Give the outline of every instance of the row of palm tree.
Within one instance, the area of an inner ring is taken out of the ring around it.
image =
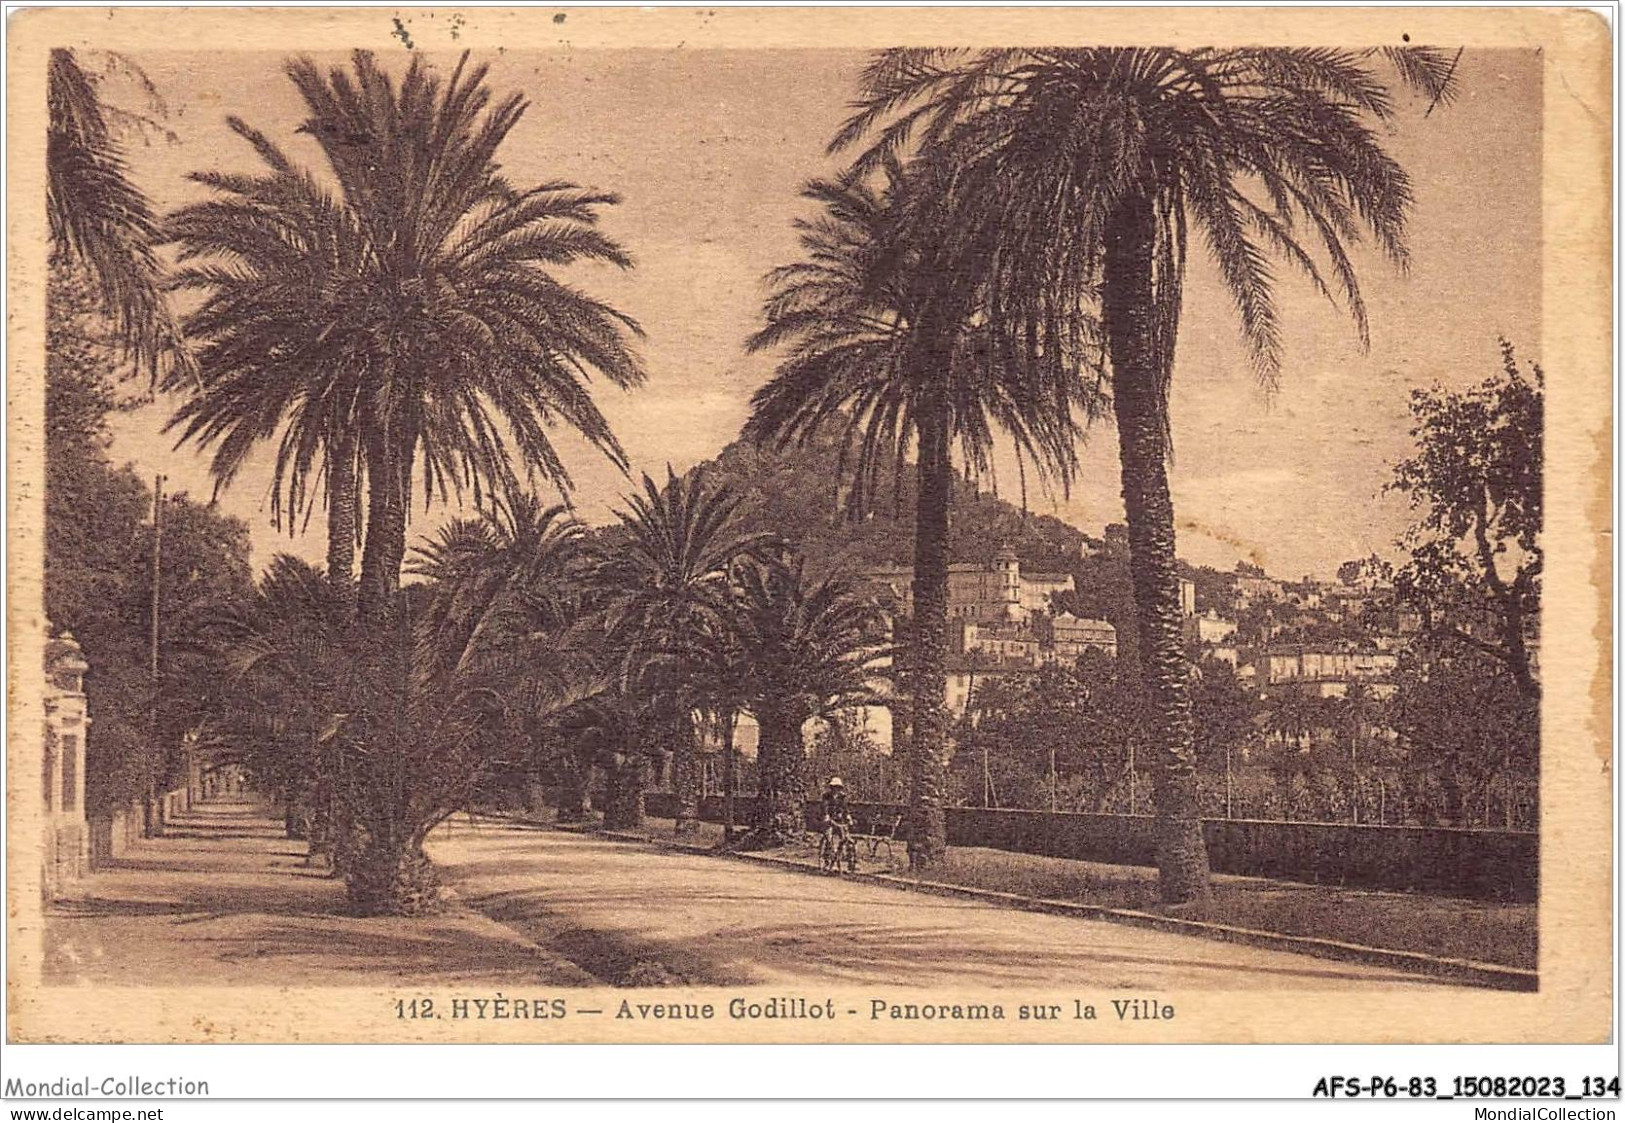
[[[1116,423],[1144,676],[1152,705],[1161,889],[1175,903],[1204,894],[1208,876],[1197,811],[1188,669],[1180,640],[1173,511],[1166,469],[1172,446],[1169,405],[1190,233],[1200,234],[1232,299],[1259,377],[1271,383],[1281,364],[1273,269],[1281,261],[1347,309],[1363,342],[1368,331],[1351,249],[1366,236],[1402,268],[1411,186],[1382,143],[1402,90],[1437,104],[1451,96],[1454,60],[1432,49],[1068,49],[880,51],[864,72],[855,111],[830,146],[853,155],[850,170],[807,191],[821,212],[800,225],[804,258],[774,274],[763,327],[749,345],[782,356],[777,375],[755,395],[748,436],[795,444],[830,426],[844,434],[850,504],[861,510],[885,469],[913,459],[917,482],[913,617],[897,670],[911,731],[911,860],[928,866],[945,847],[941,781],[949,728],[943,702],[951,474],[991,472],[1000,440],[1063,490],[1078,472],[1078,446],[1092,421],[1110,411]],[[518,95],[494,101],[482,68],[462,62],[444,83],[415,57],[399,82],[361,51],[348,69],[288,64],[309,116],[296,131],[314,138],[325,160],[320,173],[299,166],[265,133],[231,122],[265,167],[255,175],[198,174],[211,198],[183,209],[163,227],[182,264],[172,283],[198,303],[181,321],[196,358],[169,384],[189,395],[173,424],[181,439],[213,450],[216,479],[228,483],[258,443],[277,441],[276,510],[291,523],[319,501],[329,514],[328,580],[348,599],[356,544],[362,544],[355,619],[386,632],[396,611],[415,479],[424,503],[470,493],[477,506],[545,484],[567,493],[571,478],[548,434],[562,423],[624,468],[625,457],[587,388],[592,375],[626,389],[642,381],[631,319],[555,278],[551,270],[577,262],[631,263],[595,223],[616,196],[551,181],[519,189],[501,174],[494,155],[526,109]],[[684,757],[696,711],[728,709],[741,695],[669,674],[678,635],[713,612],[706,598],[723,585],[718,560],[633,536],[637,548],[616,563],[666,585],[658,602],[630,597],[621,616],[645,646],[622,680],[673,699],[654,723]],[[56,186],[78,163],[52,157],[53,227],[62,246],[99,266],[134,347],[145,289],[118,281],[110,246],[150,278],[149,216],[112,190],[110,219],[76,223],[71,210],[94,194]],[[53,153],[77,136],[94,151],[99,132],[53,64]],[[759,594],[786,599],[790,571],[777,571]],[[88,182],[121,178],[104,160]],[[770,718],[786,731],[803,706]],[[695,520],[718,517],[688,496]]]
[[[1201,235],[1231,297],[1257,373],[1267,386],[1280,373],[1281,329],[1274,299],[1276,261],[1298,272],[1351,315],[1363,344],[1369,331],[1350,248],[1366,235],[1401,269],[1412,189],[1376,131],[1396,116],[1395,87],[1436,103],[1451,97],[1455,59],[1434,50],[1088,48],[966,51],[906,49],[879,52],[864,72],[855,112],[832,140],[831,151],[857,151],[841,183],[813,186],[823,214],[802,226],[805,259],[779,273],[756,346],[790,348],[774,380],[757,394],[747,431],[762,439],[802,440],[823,424],[845,428],[859,503],[880,462],[914,453],[918,475],[913,628],[906,671],[913,702],[912,861],[929,865],[944,846],[939,787],[947,727],[942,698],[949,532],[945,494],[956,445],[968,470],[985,469],[994,428],[1064,485],[1076,469],[1077,427],[1109,409],[1116,423],[1143,673],[1152,705],[1161,894],[1175,904],[1206,894],[1210,875],[1199,823],[1188,664],[1181,641],[1173,508],[1166,470],[1172,449],[1169,401],[1191,232]]]
[[[756,844],[777,845],[802,829],[802,725],[872,697],[868,685],[883,651],[881,622],[873,602],[839,574],[814,579],[794,552],[762,535],[740,533],[739,502],[701,478],[670,475],[663,486],[646,477],[612,528],[592,534],[565,509],[525,495],[446,524],[408,556],[409,585],[384,630],[355,620],[320,570],[286,556],[274,560],[248,606],[229,606],[205,629],[228,673],[210,722],[210,744],[286,791],[295,820],[308,821],[313,853],[327,853],[360,912],[416,912],[437,900],[434,872],[422,849],[429,830],[455,811],[469,807],[480,785],[505,773],[534,772],[543,746],[551,773],[573,778],[578,805],[596,770],[606,778],[609,826],[639,826],[650,760],[669,760],[680,807],[679,831],[697,826],[697,734],[702,715],[725,713],[728,727],[747,712],[761,728]],[[717,674],[719,656],[732,660],[726,674]]]
[[[809,721],[878,699],[874,685],[887,654],[879,608],[851,577],[841,572],[814,574],[802,556],[770,534],[747,530],[743,502],[725,486],[712,484],[699,472],[681,478],[669,470],[664,486],[645,475],[640,493],[629,496],[591,578],[604,612],[605,650],[613,656],[617,705],[594,700],[588,724],[599,738],[637,726],[640,747],[622,748],[614,770],[628,788],[609,816],[616,825],[631,825],[641,816],[642,760],[653,753],[671,760],[677,834],[698,829],[699,741],[704,729],[716,731],[730,775],[738,774],[733,736],[740,717],[748,714],[758,727],[758,797],[752,844],[772,847],[799,835],[804,815],[803,730]]]

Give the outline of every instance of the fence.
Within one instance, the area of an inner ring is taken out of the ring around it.
[[[1538,897],[1539,841],[1536,833],[1448,828],[1375,826],[1274,821],[1209,819],[1202,822],[1212,867],[1217,872],[1368,889],[1405,890],[1482,899],[1530,902]],[[950,807],[946,814],[949,844],[1144,867],[1155,864],[1154,818],[1148,815],[1098,814]],[[855,803],[852,807],[858,829],[885,828],[904,808],[900,805]],[[669,818],[675,809],[670,793],[653,792],[647,794],[648,813]],[[722,797],[710,796],[699,801],[702,820],[722,821]],[[736,797],[736,817],[740,823],[752,822],[755,797]],[[807,803],[808,829],[818,828],[818,803]]]

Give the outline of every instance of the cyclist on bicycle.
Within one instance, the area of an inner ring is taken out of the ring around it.
[[[839,854],[841,845],[849,838],[853,822],[842,780],[837,776],[830,779],[821,798],[824,834],[833,852]]]

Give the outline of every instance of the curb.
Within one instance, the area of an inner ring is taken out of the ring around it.
[[[884,874],[859,872],[841,876],[857,883],[975,901],[1018,910],[1109,921],[1166,932],[1397,970],[1452,982],[1505,991],[1537,992],[1540,978],[1536,971],[1468,960],[1432,956],[1424,953],[1372,947],[1318,937],[1299,936],[1104,906],[1037,898]],[[552,829],[599,836],[617,841],[640,844],[655,849],[752,862],[821,877],[827,875],[817,866],[773,855],[718,850],[714,846],[654,838],[623,831],[604,830],[588,826],[556,826]]]

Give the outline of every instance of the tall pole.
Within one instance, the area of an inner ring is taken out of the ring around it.
[[[1233,818],[1233,783],[1232,760],[1232,745],[1227,737],[1225,751],[1225,783],[1226,793],[1225,797],[1226,815],[1227,820]]]
[[[1136,779],[1134,741],[1131,737],[1128,746],[1129,796],[1130,806],[1129,813],[1132,815],[1136,813]]]
[[[151,573],[150,660],[150,672],[156,686],[159,670],[160,585],[161,569],[162,512],[164,476],[160,474],[155,477],[153,514],[154,538]]]
[[[158,774],[156,769],[159,733],[159,664],[162,514],[164,476],[158,473],[155,477],[153,509],[153,542],[150,591],[151,603],[149,638],[149,666],[151,694],[149,749],[154,767],[149,777],[148,793],[147,824],[149,837],[161,834],[162,826],[158,803]]]

